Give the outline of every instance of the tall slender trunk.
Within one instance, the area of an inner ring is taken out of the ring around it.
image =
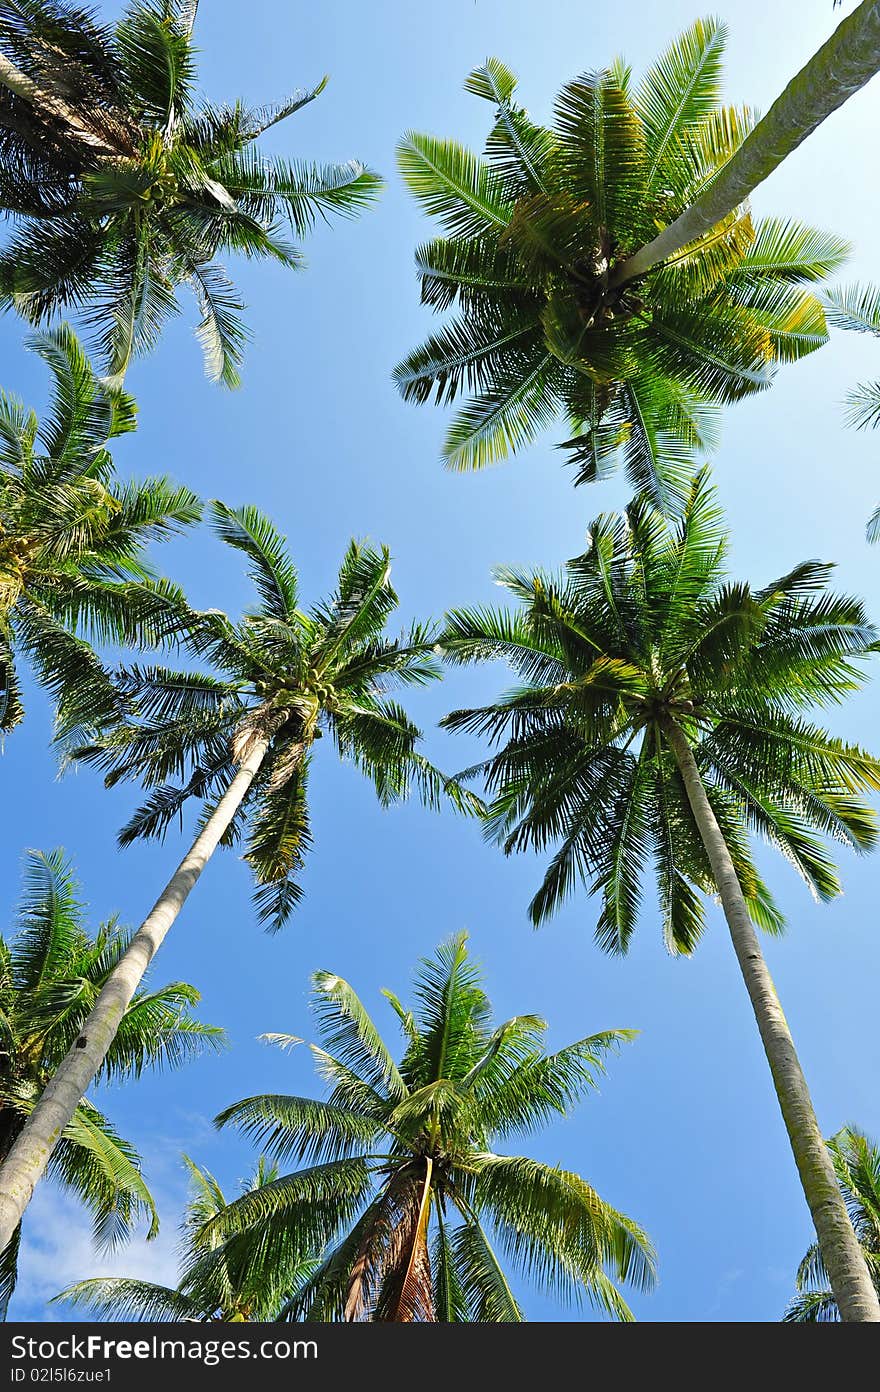
[[[53,1150],[108,1053],[122,1019],[146,971],[248,791],[268,749],[268,738],[253,738],[247,754],[205,826],[167,884],[102,989],[80,1035],[49,1082],[0,1169],[0,1252],[6,1246],[20,1221]]]
[[[44,88],[19,69],[4,55],[0,52],[0,86],[4,87],[37,109],[41,109],[54,119],[62,122],[69,128],[71,135],[89,147],[96,154],[111,157],[118,157],[119,153],[102,137],[86,125],[80,115],[60,97]]]
[[[754,1011],[802,1185],[815,1226],[821,1254],[842,1319],[849,1322],[880,1322],[880,1304],[836,1179],[831,1159],[821,1133],[794,1043],[755,932],[724,836],[713,813],[691,746],[682,728],[669,718],[663,727],[680,771],[694,816],[707,852],[747,991]]]
[[[703,235],[746,200],[794,149],[880,70],[880,0],[864,0],[790,82],[729,161],[707,186],[703,194],[658,236],[615,269],[608,284],[615,287],[641,275]]]

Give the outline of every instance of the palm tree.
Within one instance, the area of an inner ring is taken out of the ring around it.
[[[880,288],[867,285],[855,284],[827,291],[824,297],[826,316],[829,323],[840,328],[880,336]],[[847,395],[847,424],[857,429],[876,429],[880,423],[880,380],[860,384]],[[872,544],[880,540],[880,505],[869,519],[866,529],[867,540]]]
[[[117,1321],[273,1321],[286,1303],[313,1274],[318,1262],[298,1259],[282,1269],[273,1262],[246,1267],[229,1262],[230,1249],[220,1239],[206,1232],[206,1225],[221,1218],[230,1205],[213,1174],[183,1156],[191,1181],[191,1196],[182,1226],[180,1276],[174,1288],[135,1278],[109,1277],[79,1281],[53,1299],[86,1311],[90,1318]],[[261,1157],[252,1176],[242,1187],[245,1193],[257,1193],[276,1181],[279,1171]]]
[[[80,634],[122,643],[145,641],[160,635],[166,604],[177,592],[163,583],[145,583],[144,543],[174,534],[200,517],[197,495],[161,477],[121,484],[116,481],[108,442],[134,427],[134,403],[126,394],[97,378],[71,330],[64,326],[31,339],[30,346],[47,364],[53,376],[53,397],[42,423],[16,397],[0,392],[0,732],[10,732],[24,716],[22,689],[15,659],[24,654],[65,720],[74,720],[81,703],[111,714],[120,702],[97,658]]]
[[[67,0],[2,0],[0,7],[0,205],[14,220],[17,229],[0,258],[0,294],[32,323],[41,325],[60,310],[83,312],[111,374],[123,376],[133,355],[152,350],[169,318],[178,311],[177,288],[185,284],[193,291],[201,318],[197,330],[210,378],[236,386],[246,333],[241,298],[216,258],[225,251],[299,267],[302,257],[279,226],[284,218],[297,238],[307,235],[318,218],[356,214],[375,197],[380,180],[356,161],[322,167],[299,160],[269,159],[255,144],[264,133],[317,97],[327,81],[264,108],[208,103],[196,93],[197,68],[193,32],[198,0],[132,0],[114,26],[105,25]]]
[[[605,951],[625,953],[635,927],[646,866],[655,863],[665,942],[673,953],[690,953],[705,927],[701,893],[720,898],[757,1023],[827,1271],[846,1320],[880,1319],[880,1308],[843,1204],[789,1030],[751,922],[777,933],[783,922],[752,861],[747,835],[757,831],[789,860],[819,899],[833,898],[841,888],[821,838],[826,834],[861,852],[877,841],[877,820],[859,794],[880,788],[880,761],[828,734],[806,714],[817,704],[833,704],[860,684],[858,664],[878,643],[860,602],[826,590],[830,567],[812,560],[760,589],[726,580],[724,521],[704,473],[696,478],[681,520],[673,529],[642,499],[621,515],[600,516],[590,530],[587,550],[558,577],[502,571],[498,577],[520,602],[520,611],[460,610],[450,615],[441,645],[453,663],[506,658],[523,683],[497,703],[447,716],[445,726],[487,737],[499,750],[479,766],[493,796],[486,829],[508,852],[557,847],[531,906],[532,922],[541,923],[581,881],[603,898],[596,938]]]
[[[560,90],[552,128],[536,125],[515,99],[516,77],[496,58],[471,73],[465,87],[497,108],[483,159],[454,142],[410,133],[399,147],[400,172],[427,212],[442,222],[446,235],[417,249],[423,302],[442,312],[457,302],[460,314],[395,369],[397,384],[407,400],[450,402],[469,389],[471,396],[450,425],[444,447],[446,463],[456,469],[481,468],[532,440],[562,412],[574,434],[565,444],[580,484],[605,476],[621,453],[632,485],[666,510],[678,506],[690,476],[689,462],[715,444],[714,405],[739,399],[769,385],[773,366],[811,352],[827,339],[822,305],[803,287],[837,268],[847,252],[846,243],[788,220],[768,219],[754,225],[744,200],[758,178],[737,179],[736,171],[779,150],[776,106],[758,126],[751,110],[719,105],[725,26],[712,19],[697,22],[672,44],[635,87],[624,64],[576,78]],[[840,91],[841,72],[824,93],[812,92],[816,72],[825,73],[823,50],[780,100],[812,109]],[[880,5],[864,5],[837,32],[851,46],[868,9],[880,18]],[[669,222],[669,238],[661,255],[638,250]],[[880,63],[876,43],[862,59],[863,81]]]
[[[480,801],[440,774],[416,748],[421,733],[387,691],[410,684],[421,685],[440,676],[433,631],[416,623],[398,639],[386,635],[387,623],[399,600],[390,582],[390,553],[351,542],[341,565],[336,593],[307,612],[298,609],[297,577],[283,538],[257,509],[213,503],[211,512],[218,535],[246,556],[260,603],[236,625],[216,609],[200,613],[178,605],[178,639],[209,671],[179,671],[157,666],[134,666],[121,673],[118,687],[129,717],[77,752],[77,757],[105,771],[107,785],[135,777],[154,790],[121,832],[122,845],[141,837],[161,837],[191,799],[205,808],[198,834],[108,980],[87,1021],[80,1042],[59,1067],[12,1153],[0,1167],[0,1244],[5,1243],[26,1206],[58,1130],[102,1062],[132,994],[218,844],[246,840],[245,856],[255,875],[257,916],[274,930],[284,923],[303,893],[297,878],[311,842],[306,791],[316,741],[327,732],[341,757],[351,760],[373,783],[383,806],[417,791],[428,805],[438,807],[446,796],[459,810],[480,810]]]
[[[639,1226],[604,1202],[579,1174],[517,1155],[500,1155],[491,1148],[499,1140],[541,1129],[556,1116],[565,1116],[604,1071],[605,1056],[632,1035],[630,1031],[606,1031],[550,1053],[545,1049],[546,1022],[527,1014],[493,1027],[491,1005],[462,933],[418,965],[411,1008],[384,991],[402,1026],[406,1051],[398,1066],[352,987],[336,975],[321,971],[313,977],[313,1001],[323,1047],[311,1046],[318,1071],[331,1090],[328,1101],[281,1095],[254,1096],[231,1106],[216,1119],[219,1126],[235,1125],[278,1160],[308,1164],[235,1201],[205,1228],[239,1245],[238,1257],[272,1254],[283,1269],[300,1255],[331,1248],[314,1274],[289,1301],[282,1317],[305,1320],[515,1322],[524,1318],[495,1249],[496,1242],[515,1268],[568,1301],[584,1298],[616,1319],[632,1319],[614,1280],[649,1289],[653,1279],[653,1249]],[[301,1042],[289,1035],[267,1035],[283,1048]]]
[[[63,851],[28,851],[16,935],[0,939],[0,1157],[7,1156],[50,1075],[79,1037],[91,1007],[126,948],[131,935],[113,918],[91,933],[85,923],[79,885]],[[158,1230],[157,1214],[135,1150],[88,1098],[80,1098],[50,1161],[50,1172],[93,1214],[95,1242],[109,1248],[128,1237],[133,1225],[145,1214],[150,1220],[149,1238]],[[100,1071],[101,1081],[137,1077],[146,1067],[179,1066],[205,1046],[219,1047],[223,1031],[197,1021],[190,1012],[200,994],[189,984],[179,982],[134,995]],[[17,1263],[21,1226],[0,1255],[0,1317],[4,1318],[17,1278]]]
[[[852,1127],[845,1127],[828,1144],[840,1188],[875,1286],[880,1295],[880,1148],[863,1133]],[[800,1265],[797,1274],[797,1295],[790,1303],[783,1317],[783,1322],[833,1322],[841,1318],[818,1247],[813,1243]]]

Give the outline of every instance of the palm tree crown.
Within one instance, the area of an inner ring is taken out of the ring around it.
[[[712,404],[733,401],[768,386],[774,364],[798,358],[826,341],[822,305],[802,287],[836,268],[847,252],[845,242],[777,218],[754,224],[745,206],[645,276],[617,285],[614,270],[696,197],[746,137],[755,120],[750,110],[719,105],[725,26],[706,19],[683,34],[635,86],[625,65],[579,76],[560,90],[553,128],[537,125],[514,99],[515,77],[495,58],[469,75],[466,89],[496,105],[496,116],[482,160],[453,142],[410,133],[399,148],[401,173],[426,210],[443,223],[447,234],[416,251],[424,302],[441,311],[457,303],[459,316],[398,365],[395,378],[406,399],[451,401],[468,388],[473,394],[451,424],[444,448],[446,462],[456,469],[481,468],[531,440],[562,412],[575,434],[567,443],[579,483],[604,476],[621,452],[632,484],[666,509],[679,503],[690,459],[713,444]]]
[[[860,683],[854,660],[868,656],[877,639],[859,601],[827,592],[828,565],[811,560],[759,589],[726,579],[724,523],[704,473],[695,482],[680,522],[672,529],[642,500],[620,515],[601,515],[590,529],[588,547],[559,577],[501,571],[500,579],[520,601],[520,611],[461,610],[450,615],[442,643],[449,661],[507,659],[525,683],[494,705],[449,715],[446,726],[487,736],[502,747],[481,769],[495,798],[487,828],[509,851],[558,845],[530,910],[536,923],[552,912],[581,879],[603,899],[597,939],[608,951],[625,952],[636,922],[643,874],[654,860],[667,944],[675,952],[690,952],[703,930],[703,908],[698,892],[716,893],[714,880],[670,740],[672,725],[685,731],[755,922],[773,932],[782,922],[752,863],[746,834],[757,831],[782,852],[821,899],[836,895],[840,885],[821,838],[827,834],[860,852],[876,842],[876,818],[857,794],[880,787],[880,763],[860,749],[833,738],[803,713],[816,704],[835,702]]]
[[[79,1281],[54,1299],[88,1311],[90,1317],[111,1320],[167,1321],[270,1321],[276,1319],[285,1304],[314,1273],[318,1262],[304,1258],[286,1266],[259,1261],[249,1267],[229,1262],[230,1248],[206,1227],[214,1220],[220,1220],[230,1204],[214,1176],[184,1155],[191,1182],[191,1196],[183,1222],[179,1281],[174,1288],[135,1278],[106,1277]],[[241,1188],[250,1194],[276,1182],[279,1170],[261,1157],[250,1179]]]
[[[180,531],[201,515],[197,496],[161,477],[123,484],[116,481],[108,442],[134,427],[135,405],[129,396],[96,377],[73,333],[64,326],[31,339],[30,345],[48,364],[53,378],[53,398],[42,423],[16,397],[0,392],[0,731],[10,731],[24,716],[16,653],[25,654],[65,717],[73,719],[80,702],[88,699],[110,711],[117,705],[97,658],[76,633],[78,629],[98,638],[126,642],[157,636],[156,624],[173,587],[146,583],[144,544]]]
[[[246,1264],[251,1252],[274,1253],[279,1263],[331,1247],[313,1277],[289,1300],[285,1315],[291,1319],[486,1322],[520,1321],[524,1318],[494,1249],[496,1241],[515,1267],[569,1301],[584,1297],[617,1319],[632,1318],[613,1279],[648,1288],[653,1278],[653,1252],[641,1228],[604,1202],[580,1175],[521,1156],[500,1155],[491,1148],[498,1140],[543,1129],[555,1116],[565,1115],[604,1071],[604,1059],[630,1032],[609,1030],[548,1054],[545,1045],[546,1022],[533,1015],[518,1016],[494,1028],[480,972],[468,955],[465,935],[456,936],[418,966],[411,1009],[385,991],[403,1029],[406,1051],[398,1066],[351,986],[326,971],[314,976],[314,1001],[323,1047],[311,1046],[318,1070],[331,1089],[328,1101],[273,1095],[248,1098],[223,1111],[217,1124],[233,1124],[279,1159],[309,1164],[236,1201],[212,1225]],[[300,1042],[282,1034],[266,1036],[283,1047]]]
[[[863,1133],[853,1127],[845,1127],[828,1144],[842,1193],[876,1288],[880,1295],[880,1148]],[[790,1303],[783,1317],[784,1322],[831,1322],[840,1320],[840,1315],[817,1244],[812,1244],[800,1265],[797,1274],[797,1295]]]
[[[49,853],[28,851],[16,935],[0,939],[0,1153],[5,1157],[52,1072],[76,1040],[98,994],[131,937],[114,917],[91,934],[84,922],[84,910],[74,872],[60,849]],[[134,1149],[88,1099],[83,1099],[51,1159],[51,1172],[94,1214],[95,1240],[108,1247],[124,1239],[140,1216],[149,1215],[151,1237],[157,1229],[157,1216]],[[108,1053],[100,1076],[101,1080],[130,1079],[149,1067],[178,1066],[206,1046],[219,1047],[223,1031],[195,1020],[190,1010],[199,1000],[199,992],[186,983],[178,982],[136,994]],[[4,1312],[16,1282],[18,1236],[0,1256],[0,1307]]]
[[[394,639],[385,630],[399,599],[391,585],[389,551],[351,542],[344,558],[334,595],[306,612],[298,607],[297,576],[282,537],[255,507],[234,508],[212,503],[213,525],[222,539],[246,555],[260,604],[236,624],[217,611],[196,612],[181,606],[178,633],[185,648],[213,670],[185,673],[158,666],[133,666],[120,674],[120,691],[129,708],[129,718],[74,754],[105,771],[107,785],[134,776],[155,790],[120,833],[123,845],[141,837],[161,837],[190,797],[212,802],[257,740],[268,740],[269,750],[223,841],[229,845],[247,832],[246,857],[256,875],[259,919],[277,928],[284,922],[302,894],[297,876],[311,842],[306,788],[316,740],[329,733],[341,758],[350,759],[373,783],[382,805],[407,796],[414,787],[430,806],[447,796],[460,810],[479,809],[478,800],[441,775],[416,749],[421,732],[387,693],[395,687],[423,684],[440,676],[435,633],[420,623]]]
[[[84,310],[111,373],[123,375],[132,355],[150,350],[177,305],[177,286],[189,285],[201,314],[197,330],[210,376],[235,386],[246,333],[241,320],[242,302],[216,258],[226,251],[298,267],[301,255],[280,229],[282,217],[299,238],[322,216],[357,213],[374,197],[380,181],[357,161],[324,167],[263,156],[255,143],[263,133],[317,97],[325,82],[273,106],[209,104],[198,96],[193,28],[198,0],[133,0],[113,27],[64,0],[3,0],[0,9],[0,204],[15,221],[16,231],[0,259],[0,290],[31,322],[40,324],[60,310]]]

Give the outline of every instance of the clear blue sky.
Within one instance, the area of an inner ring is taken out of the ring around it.
[[[309,1036],[308,975],[323,967],[347,977],[395,1036],[379,987],[405,992],[413,962],[458,928],[469,928],[500,1017],[533,1010],[547,1016],[556,1045],[608,1026],[638,1027],[642,1034],[613,1064],[601,1093],[531,1146],[538,1156],[580,1170],[606,1198],[642,1221],[660,1248],[660,1289],[632,1302],[640,1318],[665,1321],[777,1320],[812,1232],[725,926],[713,910],[711,930],[692,961],[668,958],[651,904],[628,960],[605,959],[591,941],[596,907],[582,896],[537,934],[524,913],[539,870],[530,858],[508,861],[482,843],[478,826],[408,806],[383,814],[353,770],[335,765],[329,744],[320,750],[312,789],[316,838],[302,908],[282,938],[267,939],[251,919],[247,870],[228,852],[216,858],[156,963],[154,980],[187,979],[202,989],[204,1017],[229,1029],[230,1052],[103,1096],[116,1124],[141,1147],[163,1208],[164,1234],[150,1249],[138,1240],[109,1265],[90,1255],[79,1214],[44,1186],[31,1210],[14,1318],[47,1317],[43,1301],[66,1281],[108,1270],[172,1277],[174,1226],[186,1190],[178,1157],[184,1148],[232,1187],[250,1166],[249,1148],[209,1126],[219,1108],[253,1091],[312,1091],[309,1055],[280,1056],[255,1041],[267,1029]],[[461,89],[467,71],[493,53],[520,72],[522,101],[544,117],[561,82],[622,52],[638,71],[701,12],[693,0],[585,5],[582,0],[449,0],[434,8],[397,0],[309,5],[256,1],[204,0],[198,26],[205,89],[215,97],[269,99],[330,72],[327,93],[271,136],[275,150],[321,158],[361,157],[389,179],[381,204],[358,222],[317,232],[300,277],[269,267],[236,266],[255,333],[242,390],[231,395],[204,382],[190,313],[128,380],[141,405],[141,429],[116,452],[123,472],[168,471],[209,496],[262,505],[288,535],[308,600],[325,592],[350,534],[388,543],[405,616],[438,615],[451,604],[494,600],[492,564],[555,565],[580,550],[589,518],[626,500],[619,484],[573,491],[548,438],[513,461],[471,478],[446,475],[438,461],[445,413],[403,405],[389,381],[392,365],[432,327],[419,303],[411,253],[430,230],[396,178],[393,145],[407,127],[481,143],[490,111]],[[880,343],[841,337],[781,377],[771,393],[728,411],[715,473],[732,528],[735,571],[760,582],[813,555],[839,562],[839,584],[877,603],[880,551],[864,544],[864,520],[880,497],[879,440],[843,431],[839,401],[852,382],[880,374]],[[787,938],[765,945],[826,1133],[851,1120],[879,1135],[876,894],[878,860],[844,863],[846,894],[834,907],[816,907],[792,872],[767,860],[768,875],[791,921]],[[7,922],[18,891],[21,850],[63,844],[76,859],[94,914],[142,918],[182,849],[184,838],[118,853],[113,839],[135,796],[125,788],[106,795],[88,770],[56,782],[46,704],[35,695],[27,725],[8,740],[1,766],[0,908]],[[875,172],[880,81],[836,114],[757,194],[756,211],[798,216],[853,239],[852,277],[869,278],[876,254],[879,192]],[[833,12],[830,0],[719,0],[730,27],[728,95],[764,108],[853,3]],[[194,602],[237,609],[248,597],[233,556],[199,535],[162,551],[162,564],[189,588]],[[503,672],[458,673],[411,705],[428,732],[447,708],[476,702],[505,682]],[[46,384],[40,367],[21,352],[23,328],[10,316],[1,323],[2,385],[41,407]],[[875,686],[834,717],[841,734],[875,742],[880,710]],[[450,770],[471,759],[468,746],[433,731],[428,751]],[[580,1317],[529,1291],[525,1309],[535,1320]]]

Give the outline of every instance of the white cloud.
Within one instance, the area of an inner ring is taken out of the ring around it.
[[[50,1182],[40,1185],[25,1215],[18,1284],[10,1308],[10,1320],[54,1321],[79,1317],[63,1306],[48,1306],[50,1299],[75,1281],[101,1276],[128,1276],[174,1286],[177,1272],[178,1225],[185,1200],[184,1186],[178,1193],[153,1191],[162,1223],[156,1239],[147,1243],[141,1233],[109,1255],[98,1253],[92,1243],[89,1219],[75,1199]]]

